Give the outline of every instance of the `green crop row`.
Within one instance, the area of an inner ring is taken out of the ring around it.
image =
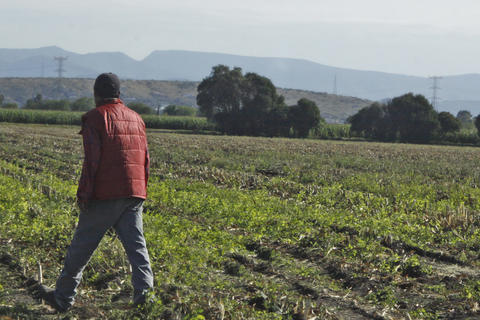
[[[53,111],[39,110],[22,110],[0,109],[0,122],[23,123],[51,124],[64,125],[81,125],[81,117],[84,112]],[[180,116],[167,116],[144,115],[142,116],[148,128],[157,129],[194,130],[192,131],[211,131],[215,130],[215,126],[204,118]]]

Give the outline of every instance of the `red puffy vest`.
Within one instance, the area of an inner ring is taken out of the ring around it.
[[[149,158],[145,128],[145,125],[141,117],[135,112],[124,105],[119,99],[115,101],[98,107],[88,113],[89,122],[93,124],[100,136],[101,142],[101,151],[100,162],[95,176],[94,189],[94,198],[100,200],[134,197],[145,199],[147,195],[147,190]]]

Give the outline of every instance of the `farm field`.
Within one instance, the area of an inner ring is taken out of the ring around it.
[[[148,199],[145,204],[144,227],[156,283],[154,303],[141,311],[128,306],[131,292],[128,262],[119,241],[113,233],[106,236],[85,270],[77,302],[67,316],[80,319],[362,319],[480,319],[480,218],[480,148],[353,142],[216,136],[167,133],[150,128],[148,136],[152,165]],[[53,286],[58,274],[78,216],[75,197],[83,152],[78,126],[33,125],[0,123],[0,316],[27,319],[57,319],[52,309],[33,299],[29,291],[41,265],[44,284]]]

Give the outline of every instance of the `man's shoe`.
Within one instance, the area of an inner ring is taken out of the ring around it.
[[[134,292],[134,296],[133,303],[134,308],[142,308],[150,304],[154,303],[155,297],[155,295],[150,291],[151,289],[149,290],[145,290],[139,291],[135,290]]]
[[[37,293],[38,297],[45,301],[46,303],[52,307],[57,311],[61,313],[68,311],[69,307],[65,308],[58,304],[58,303],[55,297],[55,290],[44,285],[40,285],[37,290],[38,290]]]

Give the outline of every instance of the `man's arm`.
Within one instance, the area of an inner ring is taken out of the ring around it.
[[[96,173],[99,165],[101,154],[101,139],[99,133],[93,124],[90,121],[86,120],[82,123],[82,128],[81,133],[83,137],[84,153],[85,155],[77,195],[77,200],[81,208],[85,208],[87,204],[94,196],[94,186]]]

